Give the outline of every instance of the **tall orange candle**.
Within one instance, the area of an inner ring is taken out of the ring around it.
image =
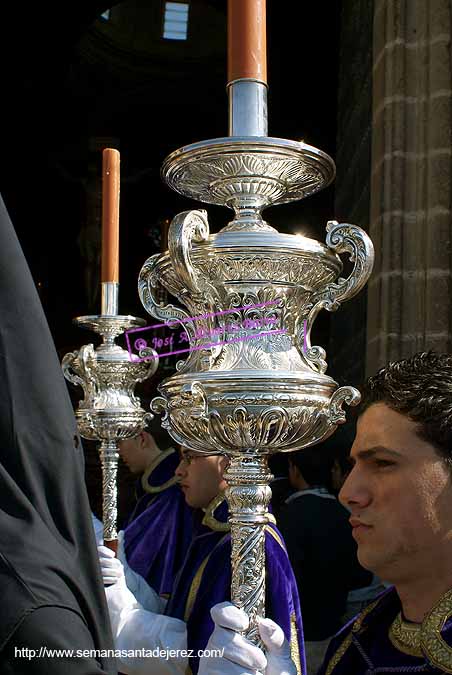
[[[243,78],[255,79],[267,83],[266,40],[266,0],[228,0],[228,82]]]
[[[110,148],[103,149],[103,182],[102,211],[102,255],[101,278],[101,282],[119,282],[119,206],[120,184],[120,154],[118,150]]]

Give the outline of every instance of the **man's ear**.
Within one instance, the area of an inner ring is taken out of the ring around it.
[[[139,444],[140,448],[143,448],[147,443],[147,437],[148,435],[146,431],[142,430],[138,435]]]
[[[230,463],[230,459],[227,456],[223,455],[220,459],[220,467],[222,471],[223,475],[224,474],[228,467]]]

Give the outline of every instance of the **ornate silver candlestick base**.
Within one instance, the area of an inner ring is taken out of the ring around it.
[[[235,137],[197,143],[172,153],[163,164],[162,175],[173,188],[185,195],[232,208],[236,218],[218,233],[210,235],[206,211],[183,212],[175,217],[169,230],[168,251],[147,260],[139,276],[139,293],[144,306],[154,318],[179,323],[189,336],[191,351],[186,360],[177,363],[177,373],[160,384],[161,397],[154,399],[151,409],[164,415],[162,424],[177,442],[202,453],[224,452],[232,460],[226,476],[232,538],[232,602],[245,609],[251,618],[248,638],[258,642],[255,617],[264,614],[265,582],[264,541],[270,495],[267,455],[277,451],[287,452],[309,446],[329,436],[345,418],[342,403],[357,404],[360,394],[351,387],[341,387],[325,373],[327,367],[325,350],[310,343],[312,324],[321,308],[332,312],[362,289],[372,271],[373,247],[368,235],[356,225],[328,222],[326,245],[302,236],[281,234],[262,219],[261,210],[269,205],[297,200],[326,186],[334,178],[334,162],[325,154],[301,143],[280,139]],[[159,304],[157,289],[160,283],[187,308]],[[343,252],[348,254],[354,268],[348,278],[341,278]]]
[[[140,351],[140,357],[153,356],[149,361],[132,362],[128,352],[115,343],[115,338],[129,328],[145,325],[145,321],[131,316],[104,315],[77,317],[74,322],[84,328],[92,330],[102,336],[102,343],[95,349],[92,343],[85,345],[79,350],[65,355],[62,362],[64,375],[71,382],[82,387],[85,394],[76,411],[76,416],[81,436],[88,439],[101,441],[99,450],[102,468],[103,484],[103,507],[104,541],[114,541],[117,537],[116,525],[117,515],[117,488],[116,483],[118,462],[117,441],[138,434],[152,415],[141,408],[139,399],[134,394],[135,385],[154,374],[158,365],[158,356],[151,350]]]

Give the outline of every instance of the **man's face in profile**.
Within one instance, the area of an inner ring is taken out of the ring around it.
[[[144,472],[159,453],[161,453],[152,435],[146,431],[142,431],[137,436],[130,438],[120,440],[118,444],[118,451],[122,459],[132,473],[137,475]]]
[[[452,555],[452,479],[450,470],[430,443],[420,438],[417,433],[418,425],[406,416],[394,411],[383,403],[377,403],[370,406],[359,418],[356,437],[350,455],[353,467],[339,494],[339,500],[350,510],[354,537],[358,545],[358,558],[363,566],[373,571],[384,580],[393,583],[430,571],[432,558],[442,556],[450,560]]]
[[[187,504],[194,508],[206,508],[218,493],[226,488],[226,483],[222,477],[227,465],[227,458],[221,455],[205,455],[194,452],[182,446],[181,449],[181,460],[176,470],[175,474],[179,479],[181,488],[184,494]]]

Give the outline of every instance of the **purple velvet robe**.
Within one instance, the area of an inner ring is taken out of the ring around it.
[[[432,663],[428,657],[413,656],[403,652],[394,646],[389,637],[389,628],[402,607],[395,589],[391,587],[367,607],[364,611],[343,627],[331,641],[322,666],[317,675],[375,675],[381,673],[452,673],[452,615],[446,620],[440,636],[449,647],[449,655],[442,651],[447,664],[446,669]],[[435,639],[439,647],[438,635]],[[452,606],[448,612],[452,614]]]
[[[156,592],[165,597],[171,594],[175,576],[183,562],[192,537],[192,510],[186,505],[184,497],[178,485],[173,484],[165,488],[165,484],[172,478],[179,462],[178,453],[174,449],[173,452],[162,457],[162,461],[153,469],[147,479],[149,485],[155,488],[163,487],[160,492],[148,493],[141,488],[141,495],[124,531],[125,554],[130,567],[142,576]]]
[[[195,656],[189,660],[192,673],[197,673],[199,660],[196,656],[198,650],[205,648],[214,627],[209,611],[217,602],[230,601],[231,571],[231,540],[229,532],[215,531],[199,523],[195,527],[195,534],[184,564],[175,582],[174,591],[166,609],[166,614],[187,621],[188,649],[193,649]],[[266,615],[281,626],[291,646],[292,657],[298,664],[299,673],[306,673],[301,615],[297,586],[281,535],[275,526],[269,525],[266,532]],[[215,519],[226,524],[228,515],[226,502],[224,500],[214,512]]]

